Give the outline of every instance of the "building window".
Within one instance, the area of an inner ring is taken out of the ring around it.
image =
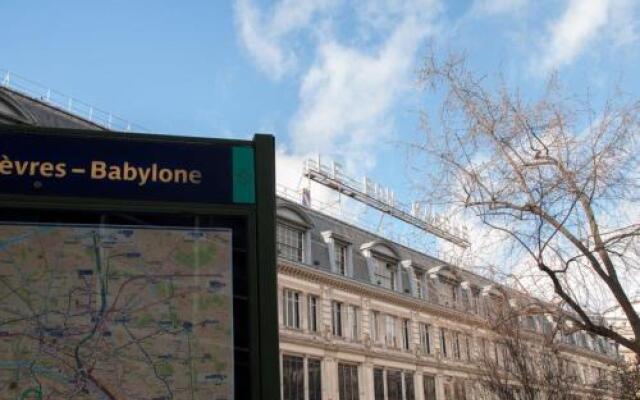
[[[348,337],[356,342],[359,338],[360,333],[359,326],[359,308],[353,305],[347,305],[348,336]]]
[[[415,394],[413,382],[413,373],[407,371],[395,370],[390,369],[386,371],[384,368],[376,367],[373,372],[374,374],[374,400],[415,400]],[[386,397],[385,394],[385,387],[386,389]]]
[[[452,339],[453,343],[453,358],[457,360],[461,359],[460,342],[460,333],[458,332],[453,332],[452,335],[453,335]]]
[[[356,365],[339,363],[338,366],[338,370],[339,400],[359,400],[358,368]]]
[[[396,332],[396,318],[390,315],[386,315],[385,343],[387,347],[396,348],[398,347]]]
[[[335,257],[336,269],[337,273],[344,276],[348,276],[348,259],[349,251],[348,245],[340,242],[335,242]]]
[[[460,380],[461,379],[456,379],[454,382],[453,386],[454,390],[454,399],[457,400],[466,400],[466,392],[465,388],[464,381]],[[515,396],[517,397],[512,397],[515,398],[522,398],[519,396]]]
[[[334,301],[332,303],[332,332],[334,336],[341,337],[343,336],[343,325],[342,327],[343,319],[343,303]]]
[[[374,343],[380,343],[381,341],[381,334],[380,336],[381,328],[381,317],[380,312],[376,311],[372,311],[371,313],[372,319],[370,324],[371,334],[372,339]]]
[[[379,368],[374,368],[373,375],[374,373],[374,400],[385,400],[384,385],[384,373],[383,369]]]
[[[375,263],[375,274],[376,284],[385,288],[393,290],[396,290],[396,263],[390,260],[381,258],[374,257]]]
[[[444,357],[448,357],[447,344],[446,333],[446,329],[442,328],[440,330],[440,342],[441,352],[443,356]]]
[[[416,272],[415,275],[416,289],[416,293],[417,297],[421,299],[425,299],[426,297],[426,293],[424,281],[424,273],[420,272]]]
[[[420,343],[422,351],[425,354],[431,354],[430,331],[430,327],[428,324],[424,323],[420,323],[419,327],[420,333]]]
[[[289,328],[300,329],[300,293],[298,292],[287,289],[284,289],[283,294],[283,309],[284,325]]]
[[[296,228],[282,223],[277,223],[277,247],[279,256],[293,261],[300,262],[304,262],[304,246],[305,232],[301,229]]]
[[[387,370],[387,400],[403,400],[402,381],[402,372],[398,370]]]
[[[321,384],[321,361],[318,359],[308,359],[308,396],[308,400],[321,400],[322,395]]]
[[[406,319],[403,319],[402,324],[402,333],[403,349],[406,350],[410,350],[410,320]]]
[[[465,335],[465,344],[466,354],[466,358],[469,362],[472,359],[471,354],[471,340],[469,336],[470,335]]]
[[[457,400],[453,398],[453,391],[450,383],[444,383],[443,386],[444,396],[445,400]],[[513,397],[508,397],[511,398]]]
[[[283,400],[304,400],[304,372],[303,357],[298,357],[285,355],[282,359],[282,367],[283,373],[282,382]]]
[[[413,374],[409,372],[405,372],[403,375],[404,380],[405,394],[405,400],[415,400],[415,393],[414,384],[413,380],[414,380]]]
[[[436,386],[435,377],[430,375],[423,375],[423,379],[424,399],[427,400],[437,400],[436,393]]]
[[[282,386],[283,400],[321,400],[321,360],[313,358],[305,358],[297,356],[282,355]],[[306,383],[305,380],[305,365],[307,370],[306,377]],[[305,397],[305,386],[307,392]]]
[[[318,315],[319,299],[317,296],[309,295],[308,298],[308,328],[310,332],[319,332],[318,319]]]

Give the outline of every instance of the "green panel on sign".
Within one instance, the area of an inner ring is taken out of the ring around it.
[[[233,147],[232,159],[233,171],[233,199],[234,203],[255,203],[255,180],[254,153],[254,149],[250,147],[241,147]]]

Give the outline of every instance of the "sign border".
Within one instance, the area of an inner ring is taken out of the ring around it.
[[[51,209],[58,210],[144,212],[162,214],[198,214],[240,218],[246,221],[248,241],[248,261],[250,344],[250,368],[251,400],[275,400],[280,398],[278,318],[277,311],[277,285],[275,231],[275,141],[273,136],[268,134],[255,134],[252,140],[241,140],[138,133],[24,126],[0,125],[0,135],[10,133],[64,135],[77,135],[84,138],[108,138],[148,142],[169,142],[208,145],[224,145],[240,150],[232,150],[239,153],[238,169],[234,169],[233,179],[247,179],[246,174],[253,174],[254,186],[240,188],[236,194],[234,184],[234,201],[238,199],[238,204],[218,204],[165,201],[106,199],[99,198],[0,194],[0,207],[27,209]],[[246,167],[250,160],[243,148],[253,148],[253,169]]]

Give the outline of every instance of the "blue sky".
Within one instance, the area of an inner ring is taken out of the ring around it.
[[[187,1],[117,0],[94,2],[74,0],[42,1],[4,0],[0,3],[3,38],[0,42],[0,67],[14,72],[126,118],[155,132],[202,136],[249,137],[254,131],[275,133],[279,146],[279,181],[296,187],[302,159],[317,152],[343,161],[354,175],[366,174],[406,194],[406,165],[401,143],[419,137],[419,110],[434,110],[438,98],[416,89],[416,73],[428,48],[435,48],[437,52],[464,51],[472,68],[480,75],[501,74],[507,83],[533,99],[541,89],[550,73],[556,71],[571,92],[588,93],[597,102],[612,93],[615,84],[637,97],[640,87],[638,72],[640,57],[640,3],[634,0],[480,0],[458,1],[432,0],[285,0]]]

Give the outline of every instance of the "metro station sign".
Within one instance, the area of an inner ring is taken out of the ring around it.
[[[275,234],[275,157],[273,136],[259,135],[246,141],[0,125],[0,372],[0,399],[64,399],[77,397],[103,399],[156,399],[277,400],[281,394],[279,385]]]
[[[22,131],[0,134],[0,193],[31,195],[52,195],[120,199],[177,201],[216,204],[251,204],[255,203],[254,148],[246,145],[229,145],[223,142],[208,142],[195,139],[169,140],[158,135],[110,137]]]

